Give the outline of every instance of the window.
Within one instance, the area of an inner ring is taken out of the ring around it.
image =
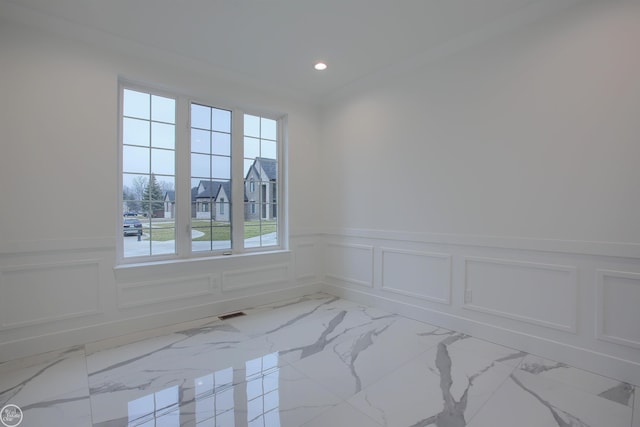
[[[192,238],[191,251],[196,252],[223,250],[228,250],[232,248],[231,239],[231,218],[224,214],[225,210],[224,194],[231,193],[231,141],[232,115],[231,111],[193,103],[190,107],[191,127],[190,131],[191,147],[191,188],[195,190],[194,204],[204,203],[212,209],[191,219]]]
[[[282,247],[281,188],[281,156],[283,127],[279,118],[248,114],[236,109],[193,102],[184,97],[123,83],[120,90],[121,102],[120,119],[121,175],[122,189],[120,202],[123,215],[134,216],[140,221],[140,233],[123,230],[119,246],[120,261],[137,261],[147,259],[163,259],[277,249]],[[119,224],[122,231],[125,223],[121,217]]]
[[[245,247],[262,247],[278,245],[278,198],[275,190],[278,185],[278,125],[276,120],[252,115],[244,114],[244,163],[245,185],[248,189],[249,197],[257,197],[259,206],[259,215],[256,211],[254,200],[248,202],[244,212],[250,212],[245,217]],[[256,189],[255,182],[258,182],[258,193],[254,194]]]
[[[164,197],[166,192],[174,190],[175,180],[175,156],[176,100],[172,98],[128,89],[124,89],[122,95],[122,206],[123,211],[129,214],[133,213],[139,217],[144,238],[134,243],[125,229],[123,235],[126,256],[149,256],[175,253],[175,221],[170,218],[160,222],[155,219],[164,218]]]

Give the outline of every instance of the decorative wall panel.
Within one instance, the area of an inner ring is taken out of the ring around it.
[[[465,258],[465,308],[552,328],[576,333],[577,325],[577,268],[570,266],[524,262],[503,259],[473,258]]]
[[[280,284],[288,282],[289,272],[289,264],[278,264],[247,269],[225,271],[222,276],[222,291],[232,291],[250,288],[256,288],[276,284]]]
[[[450,304],[451,286],[451,256],[447,254],[431,253],[382,248],[382,288],[388,291],[446,304]]]
[[[0,326],[5,329],[52,322],[72,318],[96,314],[100,312],[99,295],[99,260],[82,260],[68,263],[58,263],[12,266],[8,266],[0,268]]]
[[[118,287],[118,308],[129,308],[196,297],[211,294],[215,284],[217,287],[217,279],[209,276],[200,276],[196,277],[182,277],[175,279],[160,280],[143,282],[120,284]]]
[[[597,312],[598,316],[597,327],[597,337],[600,339],[635,348],[640,348],[640,273],[603,270],[599,270],[597,276],[597,289],[598,293]]]
[[[351,244],[335,243],[329,243],[325,254],[326,260],[326,277],[342,282],[368,287],[373,287],[373,246]]]

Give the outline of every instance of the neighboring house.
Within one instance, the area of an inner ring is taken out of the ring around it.
[[[231,190],[231,186],[229,181],[225,181],[220,183],[217,192],[215,196],[215,213],[214,217],[216,221],[226,222],[230,222]]]
[[[192,217],[199,219],[215,219],[215,198],[223,182],[202,180],[192,193],[192,203],[195,208]]]
[[[168,218],[172,219],[175,218],[175,191],[166,191],[164,197],[164,218]]]
[[[245,219],[250,221],[262,219],[275,219],[277,216],[277,161],[273,159],[261,158],[256,158],[249,170],[245,178],[245,196],[247,203],[245,206]]]
[[[212,181],[202,180],[198,185],[192,189],[192,218],[201,219],[213,219],[217,221],[226,222],[230,221],[231,213],[230,214],[231,198],[231,186],[229,181]]]
[[[256,158],[250,168],[245,178],[244,216],[246,221],[253,221],[261,219],[275,219],[277,215],[277,161],[273,159]],[[192,188],[192,217],[198,219],[213,219],[217,221],[226,222],[230,221],[231,191],[230,181],[213,181],[201,180],[197,187]],[[165,210],[167,205],[165,195]]]

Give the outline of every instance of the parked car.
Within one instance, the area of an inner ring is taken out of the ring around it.
[[[125,218],[123,226],[124,236],[132,235],[136,235],[141,236],[142,234],[142,224],[139,219],[131,218]]]
[[[131,211],[129,211],[124,213],[124,216],[136,216],[138,215],[137,212]]]

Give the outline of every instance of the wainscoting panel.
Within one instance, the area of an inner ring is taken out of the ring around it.
[[[577,329],[577,267],[497,259],[466,257],[465,262],[465,286],[464,291],[465,301],[464,308],[470,309],[547,327],[575,333]]]
[[[336,243],[328,243],[326,247],[326,277],[337,281],[371,288],[373,285],[373,246],[352,244]]]
[[[155,304],[168,301],[173,301],[201,296],[210,295],[214,288],[218,287],[218,278],[209,276],[201,276],[197,277],[181,277],[178,279],[171,279],[132,283],[118,284],[118,308],[122,309],[138,307]]]
[[[0,328],[8,329],[54,322],[67,319],[92,315],[100,313],[99,292],[99,276],[100,260],[80,260],[72,262],[52,263],[1,267],[0,275]]]
[[[451,254],[431,253],[386,248],[382,248],[382,288],[387,291],[445,304],[451,304]]]
[[[222,289],[224,292],[235,291],[250,288],[256,288],[270,285],[287,283],[289,280],[289,272],[290,268],[289,264],[276,264],[248,269],[244,269],[225,271],[222,275]]]
[[[634,348],[640,348],[640,274],[636,273],[605,270],[598,270],[597,277],[597,292],[598,296],[597,305],[598,320],[597,325],[597,335],[599,339]]]

